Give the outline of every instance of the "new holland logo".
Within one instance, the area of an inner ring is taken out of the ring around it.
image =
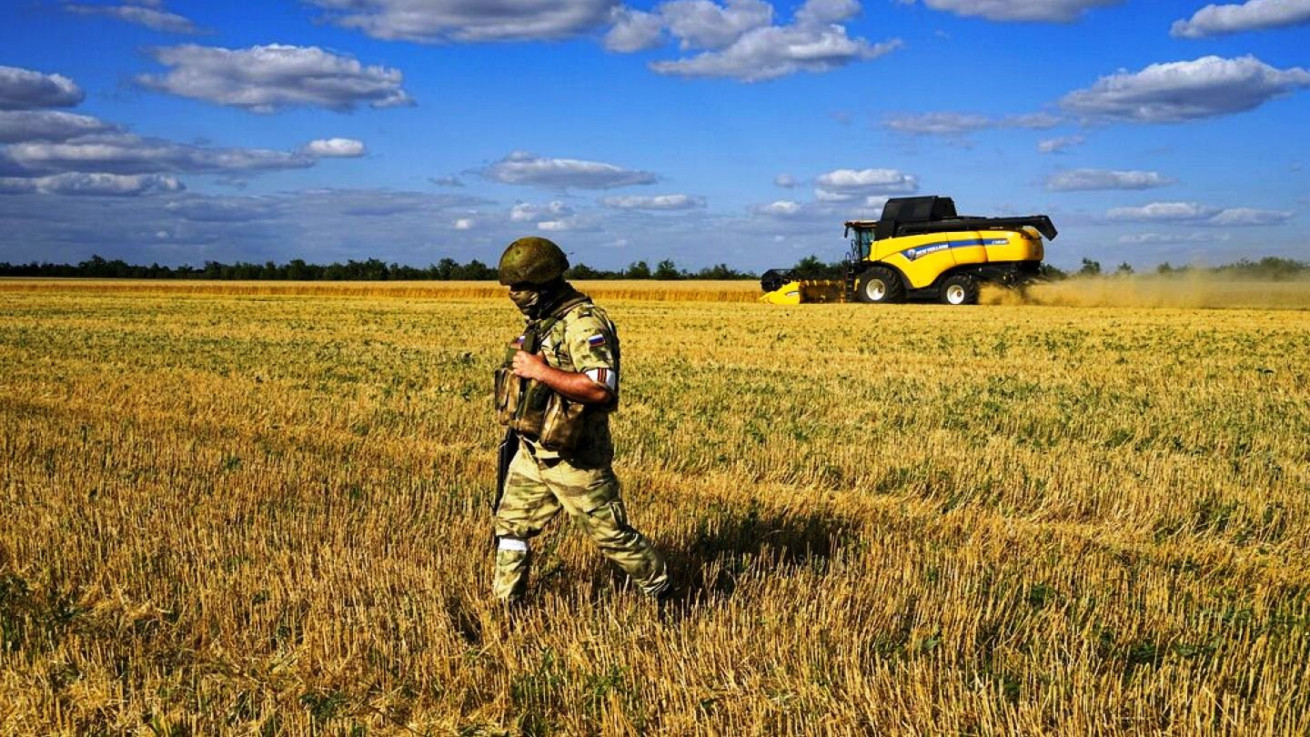
[[[920,257],[946,249],[974,246],[982,246],[1003,245],[1009,242],[1007,238],[993,238],[991,239],[973,239],[935,243],[908,249],[902,252],[907,260],[913,261]]]

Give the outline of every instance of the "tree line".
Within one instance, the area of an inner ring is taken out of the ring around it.
[[[109,260],[96,255],[76,264],[31,263],[21,264],[0,263],[0,276],[142,279],[332,281],[497,280],[497,269],[475,259],[464,265],[446,257],[428,267],[416,267],[372,259],[320,265],[294,259],[284,264],[237,262],[230,264],[208,260],[200,267],[185,265],[173,267],[153,263],[149,266],[130,264],[120,259]],[[672,260],[662,260],[653,269],[644,261],[634,262],[624,269],[610,270],[593,268],[581,263],[569,268],[566,278],[584,280],[648,279],[667,280],[690,279],[711,280],[755,279],[758,275],[720,264],[694,271],[678,268]]]
[[[63,277],[86,278],[321,281],[496,280],[497,269],[475,259],[464,265],[448,257],[426,267],[415,267],[373,259],[321,265],[294,259],[284,264],[206,261],[203,266],[133,265],[119,259],[107,260],[97,255],[76,264],[29,263],[16,265],[0,261],[0,277]],[[694,271],[678,268],[672,260],[665,259],[652,267],[645,261],[637,261],[620,270],[595,269],[580,263],[567,270],[566,278],[581,280],[730,280],[759,278],[755,273],[719,264]],[[1255,261],[1245,259],[1229,264],[1213,267],[1158,265],[1154,273],[1165,276],[1201,273],[1259,280],[1282,280],[1300,277],[1310,271],[1310,264],[1287,258],[1265,257]],[[1071,277],[1122,276],[1134,274],[1133,266],[1125,262],[1107,273],[1099,262],[1085,257],[1079,269],[1066,271],[1048,264],[1041,265],[1043,278],[1054,281]],[[800,259],[789,271],[799,279],[840,279],[846,274],[846,261],[827,262],[813,255]]]

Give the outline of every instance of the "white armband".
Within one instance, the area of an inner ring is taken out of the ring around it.
[[[607,368],[588,369],[583,373],[588,377],[597,383],[607,387],[612,393],[617,393],[618,387],[618,377],[617,372]]]

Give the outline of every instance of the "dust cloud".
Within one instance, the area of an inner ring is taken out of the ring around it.
[[[1304,279],[1280,281],[1233,280],[1211,275],[1192,275],[1181,277],[1137,276],[1121,277],[1075,278],[1062,281],[1036,284],[1020,290],[988,286],[983,288],[980,303],[995,305],[1031,305],[1093,307],[1303,309],[1310,309],[1310,280]]]

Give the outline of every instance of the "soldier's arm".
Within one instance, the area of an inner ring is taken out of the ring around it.
[[[601,404],[609,401],[611,394],[609,387],[594,380],[584,373],[567,371],[548,366],[541,355],[518,351],[513,359],[513,370],[516,376],[541,382],[569,400],[585,404]]]

